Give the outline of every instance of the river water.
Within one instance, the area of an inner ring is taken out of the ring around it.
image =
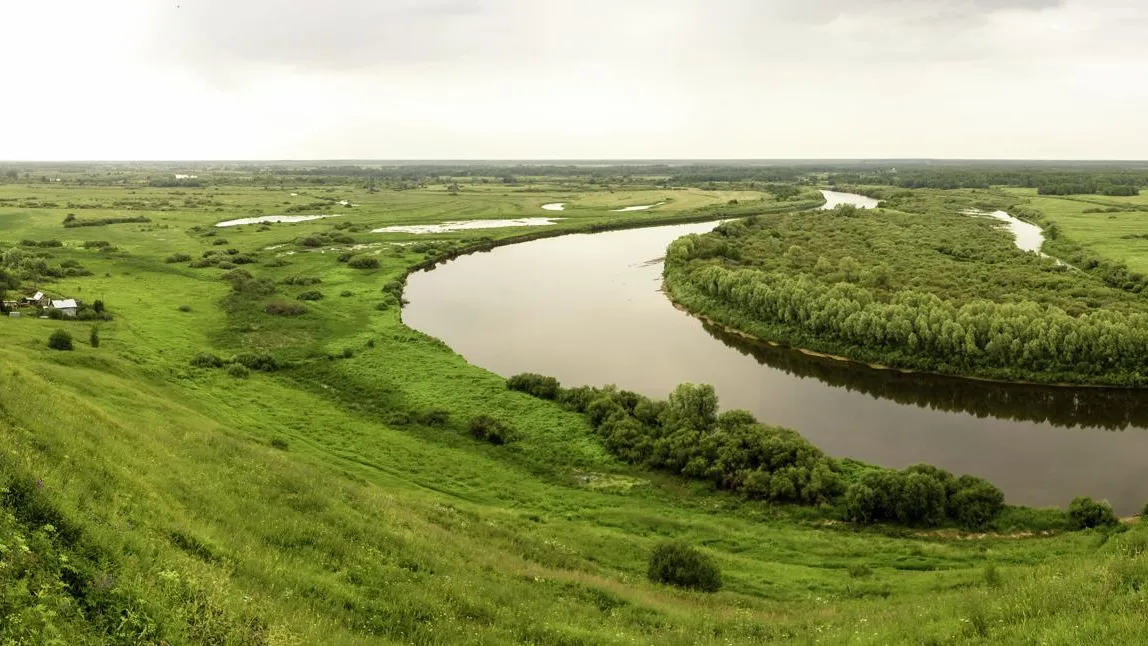
[[[1110,500],[1119,514],[1135,514],[1148,498],[1148,481],[1143,464],[1148,454],[1148,395],[1135,391],[1018,386],[882,371],[751,342],[725,334],[674,308],[659,290],[664,248],[679,236],[712,230],[713,222],[544,239],[462,257],[436,269],[409,276],[403,319],[407,325],[443,340],[472,363],[504,376],[526,371],[552,375],[567,385],[615,385],[661,399],[681,382],[714,384],[723,408],[744,408],[765,422],[796,429],[829,454],[899,468],[922,462],[987,478],[1004,490],[1010,503],[1061,507],[1080,494]],[[858,206],[873,206],[869,199],[856,196]]]

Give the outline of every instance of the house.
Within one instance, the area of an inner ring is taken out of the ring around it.
[[[66,316],[75,317],[77,314],[78,305],[75,299],[63,299],[61,300],[51,300],[49,308],[61,311]]]
[[[42,291],[37,291],[34,295],[25,297],[24,296],[23,303],[25,305],[47,306],[49,301],[46,296]]]

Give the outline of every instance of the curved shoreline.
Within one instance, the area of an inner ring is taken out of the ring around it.
[[[538,230],[472,244],[448,251],[408,267],[396,279],[402,284],[398,294],[401,303],[407,279],[412,273],[431,270],[439,265],[473,253],[487,252],[499,247],[569,235],[604,233],[614,231],[690,224],[727,219],[735,219],[770,213],[799,212],[820,207],[826,203],[823,197],[819,202],[815,200],[808,200],[792,205],[772,204],[785,208],[766,208],[756,212],[744,212],[724,213],[720,209],[710,212],[677,214],[661,218],[622,220],[614,222],[586,224],[567,227]]]
[[[786,349],[810,356],[830,360],[879,371],[894,372],[907,375],[918,374],[994,384],[1043,387],[1069,389],[1086,389],[1132,391],[1148,391],[1148,386],[1125,386],[1063,382],[1045,382],[1025,380],[1011,380],[956,373],[950,373],[891,366],[790,345],[782,342],[762,338],[719,321],[708,315],[691,310],[681,302],[675,298],[663,279],[661,290],[675,308],[698,320],[709,324],[728,334],[773,347]]]

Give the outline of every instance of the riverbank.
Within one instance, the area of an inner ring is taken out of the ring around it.
[[[1104,286],[1052,260],[1003,248],[1003,234],[990,221],[928,208],[929,203],[913,212],[879,211],[872,215],[843,214],[820,219],[772,215],[750,224],[725,225],[717,232],[676,241],[666,255],[665,288],[679,304],[756,338],[885,367],[997,381],[1067,386],[1144,387],[1148,377],[1141,373],[1138,351],[1113,352],[1114,336],[1131,337],[1134,349],[1147,340],[1148,306],[1129,293]]]

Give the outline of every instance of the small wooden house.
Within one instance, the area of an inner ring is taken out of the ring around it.
[[[50,300],[42,291],[38,291],[33,295],[24,297],[22,300],[22,304],[28,306],[38,306],[45,307],[50,305]]]
[[[77,315],[78,305],[75,299],[64,299],[60,300],[51,300],[50,303],[49,308],[61,311],[66,316],[73,317]]]

